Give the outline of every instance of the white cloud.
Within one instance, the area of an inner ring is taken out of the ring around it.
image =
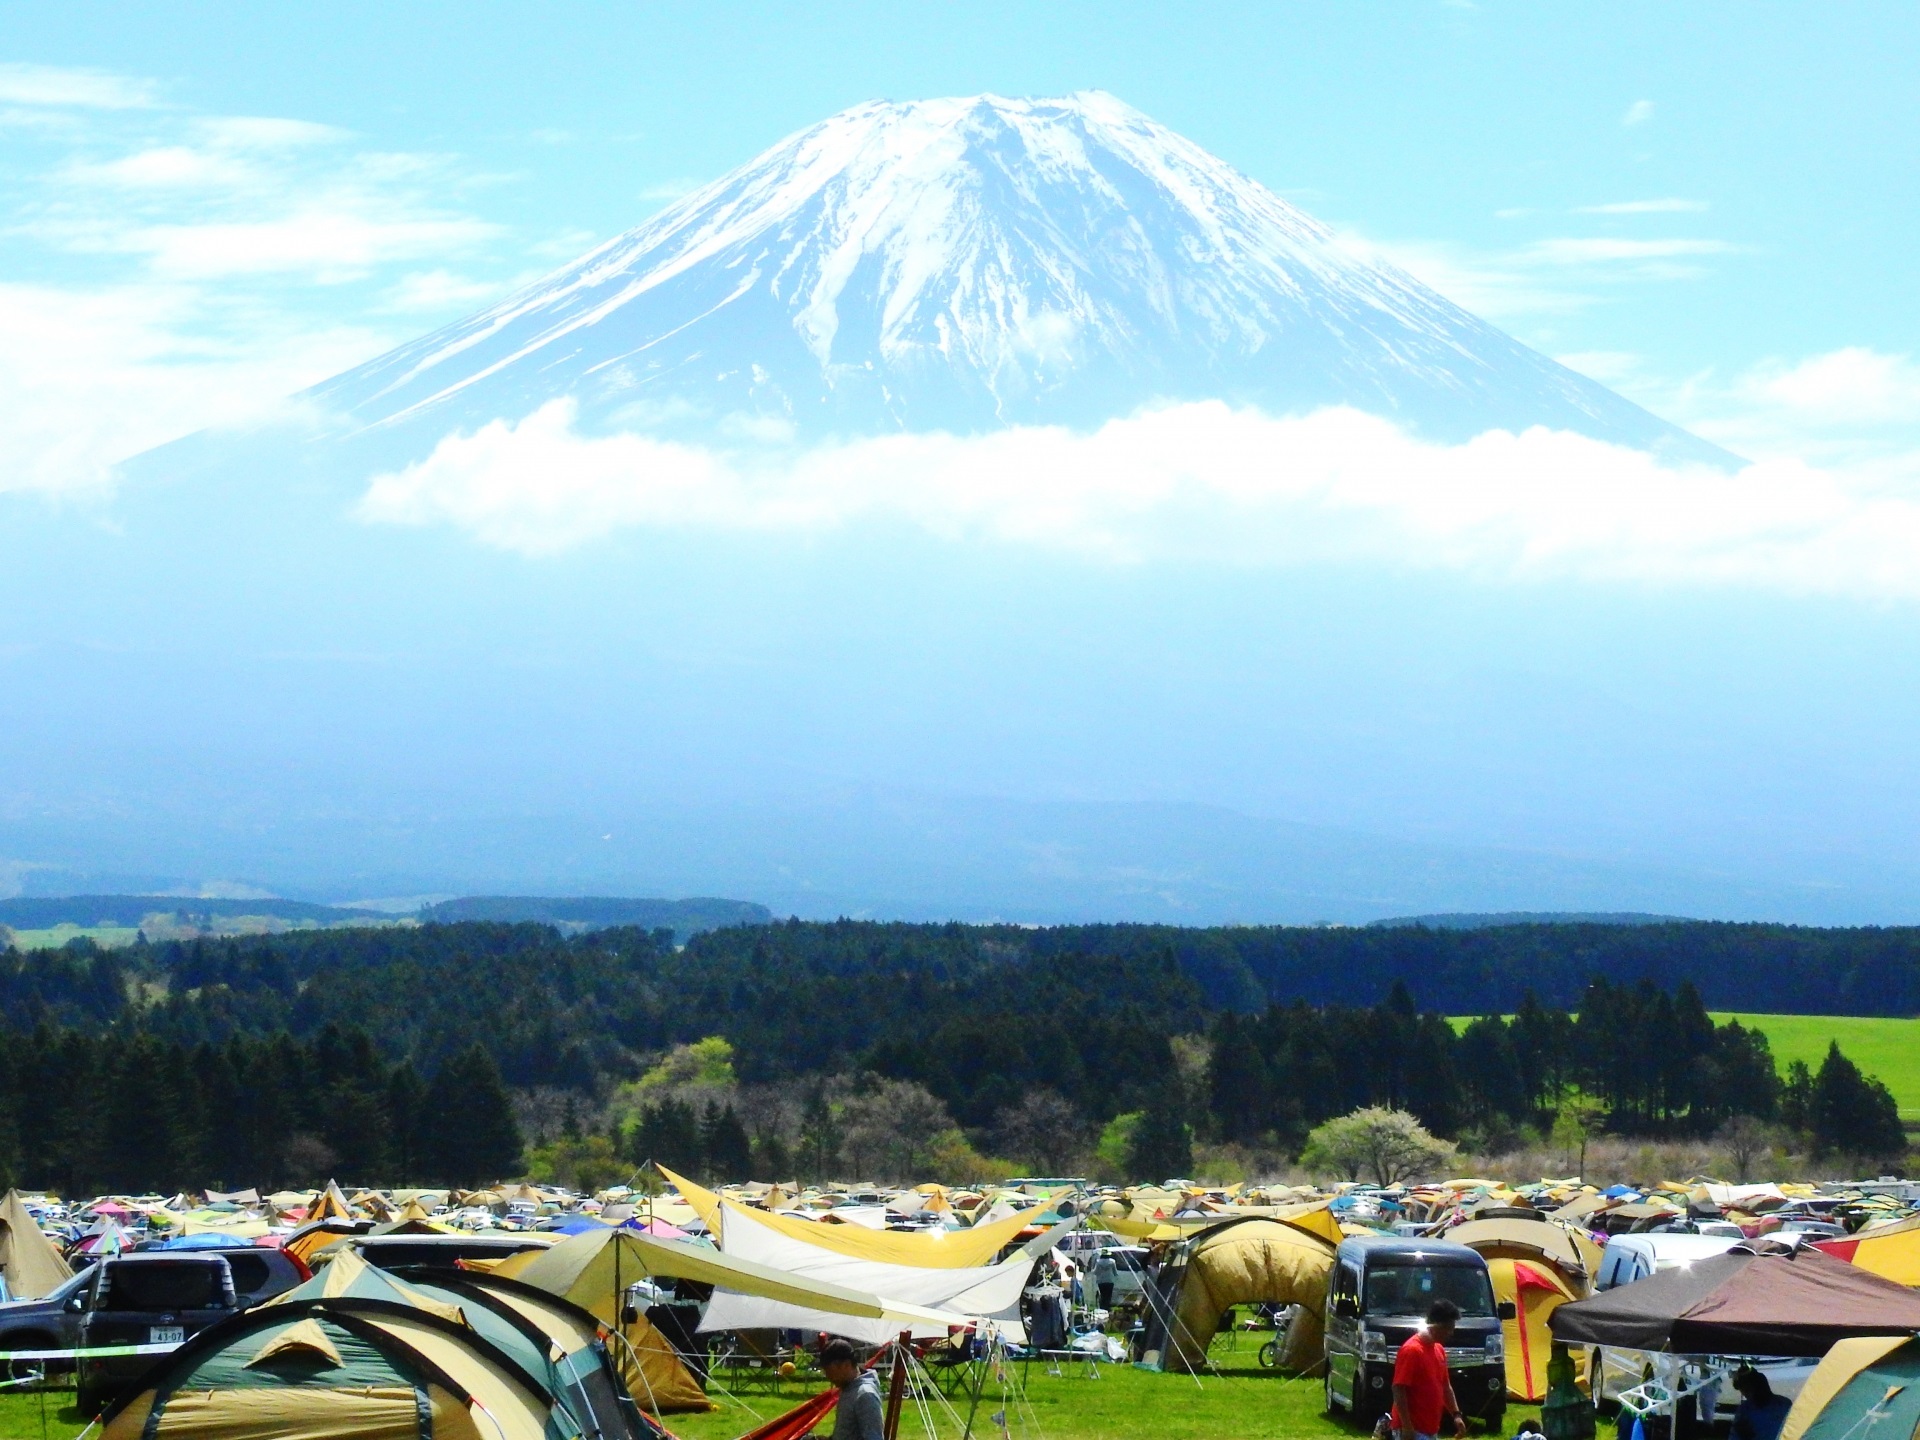
[[[1885,354],[1865,347],[1847,347],[1789,365],[1773,362],[1760,366],[1746,378],[1743,389],[1761,403],[1782,408],[1804,423],[1825,426],[1882,425],[1920,425],[1920,369],[1907,354]]]
[[[1655,110],[1655,103],[1648,99],[1641,99],[1632,103],[1624,113],[1620,122],[1623,127],[1631,127],[1641,125],[1651,118]]]
[[[1755,457],[1786,457],[1841,468],[1856,476],[1920,477],[1920,367],[1910,355],[1880,352],[1867,347],[1846,347],[1798,359],[1767,359],[1731,375],[1709,370],[1677,379],[1662,375],[1649,362],[1623,363],[1612,372],[1590,366],[1581,354],[1560,357],[1569,365],[1606,381],[1655,411],[1740,454]]]
[[[1578,207],[1572,212],[1577,214],[1622,215],[1685,213],[1704,213],[1710,208],[1707,202],[1680,198],[1664,198],[1619,202]]]
[[[153,82],[100,71],[19,63],[0,63],[0,103],[40,107],[120,110],[147,108],[157,104],[157,87]]]
[[[569,401],[554,401],[523,421],[445,438],[425,462],[373,479],[355,513],[368,524],[453,525],[492,547],[549,556],[630,527],[799,532],[903,522],[945,537],[1062,549],[1123,562],[1179,557],[1248,565],[1360,560],[1518,579],[1560,577],[1661,584],[1731,584],[1807,592],[1920,598],[1920,486],[1888,491],[1786,460],[1748,466],[1737,473],[1666,466],[1647,455],[1561,432],[1489,433],[1458,446],[1420,442],[1380,419],[1339,408],[1281,420],[1207,401],[1111,422],[1090,435],[1030,426],[978,437],[896,436],[825,447],[779,458],[728,453],[629,434],[583,436]]]
[[[360,278],[382,264],[438,257],[472,248],[501,232],[497,226],[465,216],[442,219],[360,213],[344,208],[304,210],[266,220],[225,223],[151,225],[127,230],[104,239],[101,247],[147,256],[155,273],[166,277],[207,279],[230,276],[298,273],[325,284]]]
[[[10,131],[8,186],[0,194],[0,224],[20,283],[0,284],[0,489],[92,493],[108,483],[116,461],[197,428],[237,423],[275,409],[281,397],[380,352],[419,326],[389,319],[396,311],[439,311],[492,297],[529,270],[529,255],[505,246],[506,232],[449,202],[479,182],[456,157],[370,150],[350,131],[304,119],[263,115],[208,115],[156,104],[153,84],[87,72],[0,65],[0,117],[40,117]]]
[[[1606,236],[1552,236],[1514,248],[1480,252],[1446,242],[1385,242],[1343,231],[1340,243],[1357,254],[1396,265],[1472,312],[1497,321],[1568,314],[1594,305],[1603,289],[1629,281],[1665,282],[1691,278],[1702,273],[1698,259],[1737,252],[1738,247],[1720,239],[1701,237],[1643,239]]]
[[[1556,266],[1590,265],[1626,261],[1637,261],[1731,253],[1734,247],[1721,240],[1691,238],[1638,239],[1615,237],[1557,237],[1540,240],[1526,247],[1522,253],[1525,258]]]
[[[266,324],[258,317],[209,314],[206,299],[189,288],[139,284],[86,289],[0,283],[0,489],[86,495],[105,490],[117,461],[203,427],[237,424],[272,413],[286,395],[378,350],[387,338],[352,325],[290,325],[283,315]]]
[[[386,293],[386,308],[392,311],[414,313],[445,311],[453,307],[481,305],[498,298],[513,287],[498,282],[471,279],[444,269],[406,274]]]

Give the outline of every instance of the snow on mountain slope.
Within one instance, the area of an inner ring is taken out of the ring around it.
[[[1094,91],[1058,100],[956,99],[860,105],[810,128],[518,295],[317,387],[314,396],[355,428],[444,431],[525,414],[555,396],[574,396],[587,425],[695,437],[803,438],[936,430],[971,433],[1015,423],[1094,424],[1156,402],[1216,397],[1282,414],[1345,402],[1439,439],[1545,424],[1685,458],[1725,460],[1724,454],[1511,339],[1403,273],[1343,250],[1326,227],[1201,149],[1110,96]]]

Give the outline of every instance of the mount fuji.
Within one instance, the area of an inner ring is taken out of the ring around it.
[[[1402,272],[1344,249],[1329,228],[1182,137],[1103,92],[1054,99],[964,98],[860,105],[807,129],[540,282],[483,311],[318,386],[308,395],[345,435],[417,452],[422,442],[570,396],[584,426],[704,440],[720,437],[807,441],[903,431],[974,433],[1014,424],[1090,426],[1153,404],[1214,398],[1280,415],[1340,404],[1388,417],[1420,436],[1456,441],[1490,429],[1560,428],[1680,459],[1725,463],[1730,456],[1506,336]]]

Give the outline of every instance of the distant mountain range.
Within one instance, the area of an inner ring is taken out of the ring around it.
[[[160,915],[179,926],[196,926],[211,932],[234,931],[242,921],[280,921],[291,927],[390,924],[413,919],[423,923],[453,923],[465,921],[532,922],[552,925],[568,933],[618,926],[673,930],[677,940],[726,925],[767,923],[773,917],[766,907],[747,902],[705,898],[681,900],[596,897],[470,897],[431,903],[412,911],[327,905],[279,898],[209,899],[164,895],[22,896],[0,900],[0,925],[15,931],[53,930],[66,925],[83,929],[139,927]]]
[[[1429,915],[1385,918],[1369,922],[1372,928],[1413,927],[1468,930],[1527,925],[1619,925],[1624,926],[1690,923],[1687,917],[1636,912],[1546,912],[1513,911],[1493,913],[1475,913],[1453,912]]]

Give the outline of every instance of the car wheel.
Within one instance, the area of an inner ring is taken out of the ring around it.
[[[1325,1412],[1330,1416],[1335,1414],[1337,1410],[1337,1403],[1332,1370],[1329,1363],[1324,1380]]]
[[[81,1416],[89,1420],[96,1418],[103,1407],[103,1397],[93,1385],[82,1380],[76,1387],[76,1406]]]
[[[1485,1422],[1487,1433],[1491,1435],[1498,1434],[1503,1431],[1505,1410],[1505,1406],[1496,1406],[1485,1413]]]

